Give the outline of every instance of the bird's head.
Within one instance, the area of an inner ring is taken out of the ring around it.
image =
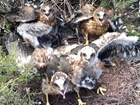
[[[63,96],[63,98],[65,98],[65,94],[68,92],[69,86],[69,82],[70,82],[68,77],[65,73],[61,72],[57,72],[52,76],[51,80],[51,84],[53,87],[53,88],[57,90],[57,92]]]
[[[92,60],[90,59],[94,59],[96,53],[95,49],[89,46],[86,46],[82,48],[79,52],[80,55],[82,59],[88,61],[88,62]]]
[[[43,6],[42,4],[41,11],[41,12],[45,15],[48,20],[51,19],[54,15],[54,9],[49,5],[44,4]]]
[[[101,26],[107,21],[108,17],[107,10],[106,9],[102,7],[99,7],[94,11],[93,16],[95,19]]]

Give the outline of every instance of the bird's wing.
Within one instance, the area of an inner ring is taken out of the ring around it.
[[[104,34],[97,39],[91,42],[91,47],[93,43],[94,44],[98,47],[101,48],[103,48],[101,47],[107,44],[112,41],[112,40],[121,38],[124,34],[125,37],[125,33],[123,34],[118,33],[120,32],[108,32]]]
[[[12,34],[11,34],[5,44],[6,44],[7,51],[10,53],[12,53],[19,54],[24,56],[27,55],[31,55],[34,49],[35,48],[30,47],[32,46],[28,46],[22,42],[24,41],[20,39],[21,38],[16,35]]]
[[[97,46],[99,43],[99,49],[97,53],[96,54],[95,58],[91,60],[89,65],[93,67],[93,69],[97,74],[97,78],[99,78],[101,74],[100,70],[101,71],[104,70],[104,67],[108,67],[115,66],[114,61],[114,60],[118,61],[118,59],[120,63],[121,60],[130,61],[128,60],[133,60],[134,57],[136,57],[140,56],[139,49],[140,51],[140,42],[138,41],[138,37],[136,36],[127,36],[127,34],[125,33],[116,33],[116,36],[114,32],[113,34],[114,34],[113,38],[112,35],[111,37],[112,33],[108,33],[105,35],[108,35],[103,37],[105,38],[101,38],[97,39],[98,40],[94,42]],[[108,36],[109,34],[110,36],[110,37]]]
[[[89,19],[93,17],[93,12],[94,12],[96,8],[91,4],[85,4],[80,10],[76,12],[76,15],[74,19],[73,18],[74,23],[76,23]]]
[[[71,50],[71,54],[73,54],[77,55],[80,50],[85,46],[83,45],[78,45],[78,46],[74,48]]]
[[[46,67],[45,74],[48,76],[49,80],[52,76],[53,75],[57,72],[61,71],[60,61],[58,57],[55,55],[51,55],[51,57],[48,61],[48,63]]]
[[[114,18],[113,15],[114,15],[114,11],[112,10],[108,10],[107,13],[108,17],[108,21],[110,26],[108,30],[110,32],[120,32],[119,27],[119,25],[118,18]]]
[[[73,84],[77,86],[78,87],[80,87],[80,83],[81,79],[82,78],[84,74],[82,68],[83,67],[79,67],[82,65],[78,64],[78,62],[72,62],[74,63],[70,64],[69,76]]]
[[[91,18],[93,17],[92,14],[85,13],[82,11],[78,11],[76,14],[75,18],[71,21],[74,23],[77,23]]]
[[[74,44],[70,45],[65,45],[57,47],[54,51],[53,54],[57,55],[59,57],[65,55],[69,55],[70,54],[72,49],[76,48],[78,45],[79,44]]]
[[[120,33],[119,37],[116,38],[111,41],[101,48],[98,52],[98,53],[97,57],[102,61],[106,59],[109,59],[119,55],[121,59],[123,59],[135,57],[140,55],[139,51],[140,49],[140,42],[138,41],[138,37],[136,36],[126,36],[126,34],[124,33]]]
[[[4,15],[8,21],[9,20],[11,22],[27,22],[36,20],[39,15],[39,14],[34,8],[26,6],[22,7],[19,7],[14,9],[9,12],[5,13],[0,12],[0,14]]]
[[[47,24],[44,24],[40,22],[35,22],[37,23],[24,23],[20,25],[17,27],[17,31],[21,36],[29,34],[29,35],[34,36],[40,36],[40,37],[44,35],[49,33],[50,31],[51,33],[52,28],[53,27]]]
[[[9,54],[13,54],[15,56],[15,60],[17,64],[17,65],[19,68],[19,72],[21,72],[21,74],[24,70],[24,68],[23,68],[25,65],[32,66],[30,62],[31,62],[31,55],[34,49],[30,46],[28,46],[22,42],[22,40],[17,38],[16,36],[16,38],[12,35],[10,35],[7,42],[4,44],[6,44],[6,48],[9,53]]]
[[[44,24],[40,22],[35,22],[37,23],[24,23],[20,25],[17,27],[17,31],[20,36],[22,36],[22,37],[24,40],[26,42],[33,46],[35,48],[41,45],[48,46],[49,46],[53,43],[52,42],[45,44],[44,45],[43,40],[39,39],[38,38],[38,37],[42,37],[42,36],[50,33],[53,27],[47,24]],[[48,39],[49,41],[53,38],[52,37]],[[49,34],[48,36],[50,36]]]

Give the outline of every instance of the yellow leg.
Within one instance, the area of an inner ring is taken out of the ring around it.
[[[85,34],[86,38],[86,43],[83,45],[88,46],[89,45],[88,34]]]
[[[48,94],[46,94],[46,105],[50,105],[48,97]]]
[[[102,91],[106,91],[106,89],[101,87],[100,86],[97,90],[97,94],[102,93],[100,94],[104,95],[104,92]]]
[[[61,66],[57,66],[58,69],[61,70]]]
[[[86,103],[87,102],[82,102],[81,98],[80,97],[79,92],[76,92],[78,96],[78,105],[85,105]]]

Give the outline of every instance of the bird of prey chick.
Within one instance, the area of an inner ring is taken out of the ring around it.
[[[110,22],[108,21],[113,15],[113,11],[111,10],[107,10],[103,7],[98,7],[96,8],[91,5],[91,4],[88,4],[84,5],[81,9],[82,14],[83,14],[82,16],[78,16],[77,21],[76,19],[76,23],[80,23],[79,24],[80,29],[85,36],[86,40],[86,41],[85,45],[89,45],[89,35],[95,36],[93,37],[96,38],[100,36],[104,33],[107,32],[110,27]],[[84,16],[85,13],[85,15],[88,14],[90,15]],[[87,12],[87,11],[91,11],[92,12]]]
[[[93,18],[83,22],[81,25],[82,31],[86,37],[86,43],[84,44],[88,45],[89,43],[88,39],[88,35],[91,35],[100,36],[107,31],[109,27],[109,23],[108,20],[109,16],[108,12],[105,8],[101,7],[99,7],[94,11],[93,16]]]
[[[140,48],[140,42],[138,41],[138,37],[135,37],[127,36],[126,33],[120,33],[115,32],[111,33],[107,33],[102,36],[98,39],[94,41],[89,45],[91,46],[85,46],[79,47],[80,51],[79,49],[76,55],[75,50],[74,53],[69,55],[68,59],[70,63],[70,65],[69,76],[72,83],[76,85],[75,91],[79,94],[79,88],[81,87],[86,88],[90,90],[93,89],[97,89],[97,93],[100,93],[104,95],[104,91],[106,91],[106,89],[101,87],[100,83],[98,81],[102,75],[102,72],[104,72],[104,68],[102,67],[113,67],[114,65],[115,64],[110,61],[113,59],[118,58],[119,55],[120,57],[120,61],[124,59],[131,58],[135,56],[139,56],[140,54],[139,52]],[[81,103],[83,103],[82,100]],[[78,48],[77,46],[76,49]]]
[[[127,67],[131,67],[129,62],[129,61],[134,59],[135,57],[139,57],[140,55],[140,41],[137,40],[140,39],[136,36],[127,36],[126,33],[118,33],[114,32],[116,33],[107,33],[107,35],[102,36],[96,41],[94,41],[94,45],[96,42],[97,46],[98,44],[101,45],[96,53],[95,57],[91,60],[89,64],[93,69],[94,71],[99,70],[103,72],[104,74],[108,72],[110,73],[115,70],[121,70],[119,69],[128,70],[129,68]],[[101,82],[104,82],[101,77],[102,76],[101,74],[99,78]],[[99,93],[99,90],[97,90],[97,93]],[[105,39],[107,40],[105,41],[104,39]],[[99,89],[102,90],[102,88]],[[110,39],[109,37],[110,35]],[[105,37],[103,38],[101,37]],[[116,66],[117,65],[119,66]],[[107,86],[106,87],[107,89]],[[131,68],[130,69],[131,70]]]
[[[44,94],[45,92],[46,98],[46,105],[50,105],[48,97],[48,94],[60,94],[64,97],[62,98],[65,99],[65,95],[67,92],[72,90],[72,88],[70,84],[70,81],[68,75],[63,72],[55,72],[51,77],[50,81],[48,78],[44,79],[43,78],[42,85],[42,90]]]
[[[74,79],[70,79],[70,74],[71,70],[68,70],[73,67],[71,66],[67,58],[63,57],[62,55],[57,57],[60,57],[56,59],[55,60],[53,56],[55,56],[52,50],[50,49],[40,48],[36,48],[33,53],[32,56],[32,61],[34,65],[34,66],[39,72],[42,69],[44,69],[44,72],[43,72],[46,76],[46,80],[43,80],[42,85],[42,90],[46,95],[46,99],[47,103],[45,104],[49,105],[48,98],[48,94],[61,94],[65,99],[65,93],[67,93],[69,91],[75,90],[77,93],[78,97],[78,101],[79,105],[81,105],[86,104],[81,101],[79,93],[79,89],[74,82],[74,85],[72,82],[75,78],[71,77]]]
[[[57,94],[61,94],[65,99],[65,95],[68,91],[72,90],[71,84],[70,86],[70,81],[68,75],[59,68],[59,58],[58,60],[57,56],[53,55],[53,50],[50,48],[47,49],[43,48],[35,48],[35,49],[32,55],[32,59],[33,67],[40,73],[46,76],[46,79],[43,79],[42,84],[42,90],[44,94],[45,92],[46,98],[46,105],[50,105],[49,102],[48,98],[48,94],[53,94],[51,95]]]
[[[73,85],[74,83],[74,88],[73,88],[76,93],[77,93],[78,99],[78,105],[82,105],[87,104],[81,100],[79,92],[80,88],[86,88],[91,90],[92,89],[97,89],[101,86],[100,85],[97,80],[101,73],[101,71],[93,71],[92,67],[89,66],[89,63],[92,58],[94,58],[96,52],[93,48],[88,46],[85,47],[81,45],[79,46],[78,46],[71,51],[71,52],[72,53],[67,56],[65,61],[68,61],[69,62],[69,66],[70,66],[68,71],[68,75]],[[78,49],[78,51],[74,51],[76,50]]]
[[[27,16],[28,14],[29,20],[25,18],[26,19],[22,19],[20,24],[17,28],[17,31],[19,34],[24,40],[24,41],[28,43],[35,48],[37,47],[41,47],[41,46],[38,40],[38,37],[42,37],[42,36],[47,34],[50,33],[55,26],[57,22],[55,17],[54,14],[55,11],[54,10],[49,4],[45,4],[39,9],[41,10],[35,10],[34,8],[30,7],[24,7],[22,8],[23,12],[22,14],[26,16],[21,17],[24,18],[22,17],[27,17],[26,14],[27,14]],[[34,17],[33,16],[37,16],[38,17]],[[34,18],[32,19],[29,18],[33,18],[32,17]],[[30,9],[25,9],[28,8]]]

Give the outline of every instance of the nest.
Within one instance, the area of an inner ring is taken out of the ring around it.
[[[117,65],[114,67],[108,68],[104,68],[103,74],[99,80],[101,84],[101,87],[106,88],[107,90],[105,93],[105,95],[97,94],[95,90],[89,90],[81,88],[80,93],[82,101],[88,103],[85,105],[140,105],[140,78],[139,61],[137,64],[123,61],[115,61],[113,62]],[[41,91],[41,80],[37,80],[37,78],[36,78],[26,84],[22,85],[20,89],[21,96],[25,98],[26,93],[25,90],[26,87],[30,87],[31,92],[36,92],[36,94],[30,97],[38,104],[35,105],[45,105],[46,102],[45,97],[45,93],[44,95]],[[49,95],[50,104],[53,105],[78,105],[77,98],[77,96],[75,92],[70,92],[66,94],[66,99],[62,99],[64,98],[60,95]]]
[[[130,61],[129,63],[124,61],[121,61],[116,63],[115,62],[116,66],[108,69],[108,68],[105,69],[103,75],[101,77],[100,82],[102,85],[103,88],[104,86],[107,90],[107,93],[106,91],[105,96],[101,96],[97,98],[99,99],[94,99],[96,103],[97,102],[99,103],[97,104],[92,104],[95,105],[128,105],[133,104],[138,105],[137,97],[136,99],[134,99],[134,95],[133,91],[135,86],[136,86],[138,78],[138,72],[135,66],[130,64]]]

